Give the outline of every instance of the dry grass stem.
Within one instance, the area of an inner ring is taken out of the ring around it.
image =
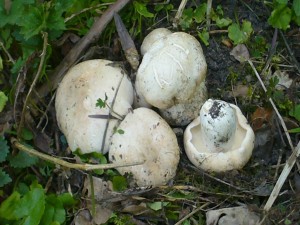
[[[130,163],[125,163],[121,164],[119,163],[103,164],[99,165],[95,164],[83,164],[71,163],[55,157],[42,153],[38,151],[31,147],[26,146],[21,143],[16,139],[12,137],[11,141],[14,146],[18,149],[27,153],[31,155],[33,155],[43,160],[48,161],[57,165],[58,165],[72,169],[76,169],[80,170],[89,171],[101,169],[109,169],[123,167],[140,165],[144,163],[145,161],[134,162]]]

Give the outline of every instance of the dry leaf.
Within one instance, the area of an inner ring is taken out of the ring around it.
[[[236,85],[233,89],[232,94],[233,97],[247,97],[249,92],[249,87],[247,85],[240,84]]]
[[[249,52],[247,48],[244,44],[239,44],[235,47],[234,47],[230,53],[230,55],[231,55],[237,60],[242,63],[243,62],[247,61],[248,59],[249,61],[250,56]]]
[[[264,124],[264,123],[271,124],[273,115],[273,111],[274,110],[261,107],[258,107],[255,111],[251,116],[251,124],[254,131],[256,131],[262,128]]]
[[[284,71],[276,70],[273,74],[273,76],[276,76],[279,80],[278,84],[274,87],[278,90],[284,90],[289,88],[292,84],[293,80],[289,78],[289,77],[288,73]]]
[[[82,210],[78,212],[74,219],[74,224],[77,225],[90,225],[94,224],[92,222],[92,218],[90,213],[89,210],[85,209],[86,210]]]

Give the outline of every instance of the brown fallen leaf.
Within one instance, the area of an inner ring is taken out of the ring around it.
[[[269,108],[258,107],[251,116],[251,124],[254,131],[261,129],[265,122],[266,123],[269,125],[272,123],[273,114],[273,110]]]

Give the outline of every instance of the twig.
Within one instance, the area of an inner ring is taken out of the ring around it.
[[[99,4],[98,4],[94,6],[86,8],[85,8],[78,12],[73,14],[70,16],[66,18],[65,18],[64,22],[66,23],[70,20],[79,15],[90,10],[99,8],[103,6],[111,5],[113,3],[101,3]]]
[[[276,50],[277,43],[276,43],[278,35],[278,29],[276,28],[273,35],[270,49],[268,55],[265,65],[261,73],[263,75],[265,75],[266,72],[269,67],[270,64],[273,56],[275,54]]]
[[[45,59],[48,42],[48,33],[44,32],[42,33],[43,37],[43,47],[41,55],[41,58],[37,72],[32,83],[25,99],[25,100],[22,111],[21,118],[20,122],[18,126],[18,132],[17,130],[18,137],[20,136],[24,121],[25,117],[26,110],[28,105],[28,102],[30,98],[32,92],[39,78],[43,68]]]
[[[185,216],[176,223],[175,224],[175,225],[179,225],[183,223],[184,221],[192,216],[199,211],[203,209],[211,203],[206,203],[204,204],[200,207],[199,207],[196,209],[192,211],[192,212]]]
[[[206,17],[207,21],[206,20],[207,24],[207,28],[208,32],[210,30],[211,20],[212,3],[212,0],[208,0],[207,3]]]
[[[269,98],[269,100],[276,114],[280,121],[281,125],[283,128],[287,138],[290,146],[293,152],[294,148],[292,141],[288,132],[288,130],[283,119],[278,110],[272,98]],[[247,60],[254,72],[262,87],[265,92],[267,92],[267,90],[262,80],[255,67],[250,59]]]
[[[114,15],[114,19],[120,42],[126,58],[133,70],[135,71],[138,69],[139,63],[139,59],[140,57],[135,45],[131,37],[122,20],[120,16],[116,13]]]
[[[43,114],[40,119],[38,125],[37,124],[36,128],[39,129],[44,119],[47,115],[47,113],[49,110],[55,98],[56,94],[57,93],[54,93],[49,102],[44,112],[43,113]],[[45,127],[42,129],[43,132]]]
[[[50,92],[55,89],[56,89],[64,74],[68,71],[70,67],[74,65],[74,64],[83,52],[88,48],[91,43],[96,42],[99,38],[102,32],[110,21],[112,20],[114,13],[119,11],[131,0],[118,0],[115,4],[111,5],[105,13],[99,18],[95,22],[87,34],[76,43],[76,44],[69,52],[61,62],[55,69],[51,77],[51,81],[47,82],[40,87],[38,91],[40,98],[44,97]],[[36,98],[35,101],[39,101]]]
[[[175,16],[173,23],[173,27],[176,28],[177,28],[178,24],[179,21],[182,15],[182,14],[187,2],[187,0],[182,0]]]
[[[294,54],[289,45],[282,31],[280,30],[278,31],[280,32],[282,39],[283,39],[287,49],[293,62],[295,66],[298,71],[299,74],[300,72],[300,65],[296,58],[295,58]]]
[[[5,47],[2,41],[0,41],[0,46],[3,50],[9,59],[9,61],[13,63],[14,65],[15,63],[15,61],[12,57],[8,51]]]
[[[121,167],[134,166],[143,164],[145,161],[134,162],[130,163],[115,163],[96,165],[98,164],[83,164],[71,163],[55,157],[40,152],[36,150],[31,147],[26,146],[21,143],[16,139],[12,137],[11,142],[14,146],[20,150],[28,153],[31,155],[37,156],[39,158],[46,161],[62,166],[73,169],[77,169],[87,171],[95,170],[100,169],[108,169]]]
[[[283,169],[281,174],[278,179],[274,188],[267,202],[264,207],[265,212],[266,211],[269,211],[277,197],[286,179],[294,165],[297,159],[297,158],[300,154],[300,141],[298,144],[287,161]]]
[[[106,121],[105,129],[102,137],[102,141],[101,152],[105,151],[104,150],[106,137],[107,133],[110,120],[110,115],[112,115],[113,111],[113,109],[117,95],[122,82],[125,75],[125,73],[124,73],[119,82],[114,96],[111,104],[111,107],[109,107],[109,112],[108,117]]]

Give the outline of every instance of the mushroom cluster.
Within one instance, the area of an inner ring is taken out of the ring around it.
[[[238,107],[220,100],[207,100],[207,93],[205,82],[207,67],[200,43],[192,36],[186,33],[178,32],[173,33],[167,29],[161,28],[153,31],[146,37],[141,47],[143,58],[138,70],[134,87],[125,72],[112,61],[104,60],[91,60],[80,63],[72,68],[65,76],[58,89],[55,103],[58,125],[65,136],[72,151],[79,149],[83,153],[97,152],[108,153],[111,162],[128,164],[132,162],[141,161],[145,163],[139,165],[116,168],[122,174],[131,174],[134,181],[138,186],[157,186],[166,184],[175,176],[180,153],[176,135],[169,125],[180,126],[188,125],[184,133],[184,146],[187,156],[193,164],[205,170],[218,172],[241,168],[249,159],[252,152],[254,140],[254,133]],[[100,108],[95,105],[100,98],[105,107]],[[132,110],[133,101],[136,109]],[[157,112],[151,109],[156,106]]]

